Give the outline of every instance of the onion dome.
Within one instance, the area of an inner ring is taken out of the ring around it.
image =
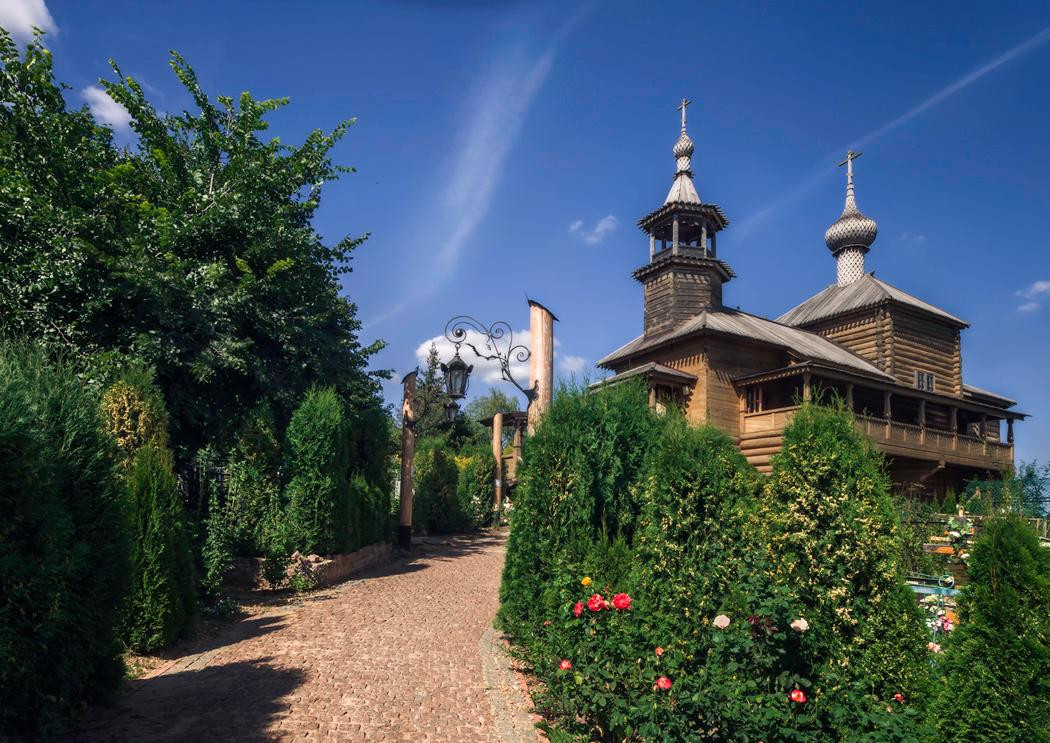
[[[878,230],[876,221],[862,213],[857,206],[855,198],[852,161],[862,153],[849,151],[845,163],[847,166],[847,184],[845,204],[842,214],[825,232],[825,241],[832,254],[837,254],[847,248],[857,248],[866,252],[876,239]]]
[[[680,135],[673,148],[672,152],[676,160],[676,173],[671,187],[665,200],[665,204],[676,203],[683,203],[700,204],[700,199],[692,180],[691,158],[694,153],[694,144],[686,131],[686,108],[691,102],[684,98],[679,108],[681,112],[681,130]]]

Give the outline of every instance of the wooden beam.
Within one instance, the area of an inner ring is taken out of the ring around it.
[[[1007,418],[1007,443],[1012,445],[1014,442],[1014,435],[1013,426],[1014,420],[1011,418]]]
[[[811,372],[808,370],[803,372],[803,402],[810,402],[812,398]]]
[[[496,466],[496,474],[493,486],[493,508],[498,519],[502,498],[502,485],[503,475],[502,471],[503,453],[503,412],[498,412],[493,417],[492,442],[492,451]]]
[[[411,544],[414,455],[415,439],[414,427],[416,420],[415,404],[417,371],[413,371],[404,377],[403,384],[401,464],[400,502],[398,541],[403,548],[409,548]]]
[[[676,215],[673,220],[672,231],[672,251],[673,255],[678,255],[679,251],[679,221]]]
[[[528,426],[530,435],[534,430],[536,423],[550,405],[552,397],[553,373],[553,346],[554,342],[553,329],[554,316],[546,307],[530,299],[530,380],[534,386],[535,396],[528,407]]]
[[[849,410],[852,413],[854,409],[854,400],[853,396],[854,388],[854,382],[847,382],[846,387],[846,402]]]

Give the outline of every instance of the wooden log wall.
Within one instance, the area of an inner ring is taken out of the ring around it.
[[[942,394],[961,395],[961,363],[958,352],[959,346],[959,329],[952,326],[895,306],[891,311],[892,343],[892,365],[890,371],[900,382],[911,387],[916,385],[916,371],[933,372],[935,391]]]
[[[804,326],[809,330],[845,347],[860,356],[870,361],[881,368],[886,356],[883,340],[881,336],[881,316],[874,307],[862,312],[851,314]]]
[[[733,437],[740,436],[740,396],[732,382],[734,377],[780,367],[787,364],[786,353],[763,346],[749,344],[742,340],[711,337],[706,340],[707,357],[706,398],[707,420]]]

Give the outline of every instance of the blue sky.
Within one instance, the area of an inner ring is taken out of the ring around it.
[[[4,2],[0,17],[7,26],[48,25],[59,76],[71,85],[70,100],[88,102],[129,142],[121,114],[91,90],[112,58],[153,92],[158,108],[176,110],[187,103],[166,64],[170,48],[189,59],[210,93],[290,96],[292,104],[273,118],[273,132],[291,143],[351,116],[358,120],[334,155],[359,171],[327,187],[316,227],[328,238],[371,232],[344,284],[365,324],[364,339],[389,342],[375,365],[404,374],[417,363],[416,351],[456,313],[527,327],[526,295],[546,303],[558,316],[558,371],[595,376],[593,361],[641,332],[641,292],[629,272],[646,261],[648,244],[633,222],[662,202],[673,174],[679,98],[688,96],[696,184],[703,200],[720,204],[731,221],[718,249],[739,275],[725,288],[725,303],[773,318],[834,281],[835,267],[821,236],[841,210],[844,174],[835,166],[849,145],[866,152],[857,165],[858,204],[879,222],[880,234],[867,260],[878,276],[973,323],[963,338],[965,381],[1014,397],[1033,419],[1017,427],[1019,458],[1050,460],[1050,269],[1048,231],[1050,212],[1050,8],[1036,3],[663,3],[483,3],[75,2]]]

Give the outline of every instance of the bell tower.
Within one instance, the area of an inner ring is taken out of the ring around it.
[[[686,110],[691,101],[683,99],[678,109],[681,113],[681,132],[672,150],[677,168],[670,190],[662,206],[639,220],[638,225],[649,237],[649,262],[632,274],[644,287],[644,335],[658,335],[707,310],[719,311],[722,307],[722,285],[734,276],[731,268],[717,257],[717,234],[729,224],[719,205],[702,203],[694,184],[691,162],[695,147],[686,130]]]

